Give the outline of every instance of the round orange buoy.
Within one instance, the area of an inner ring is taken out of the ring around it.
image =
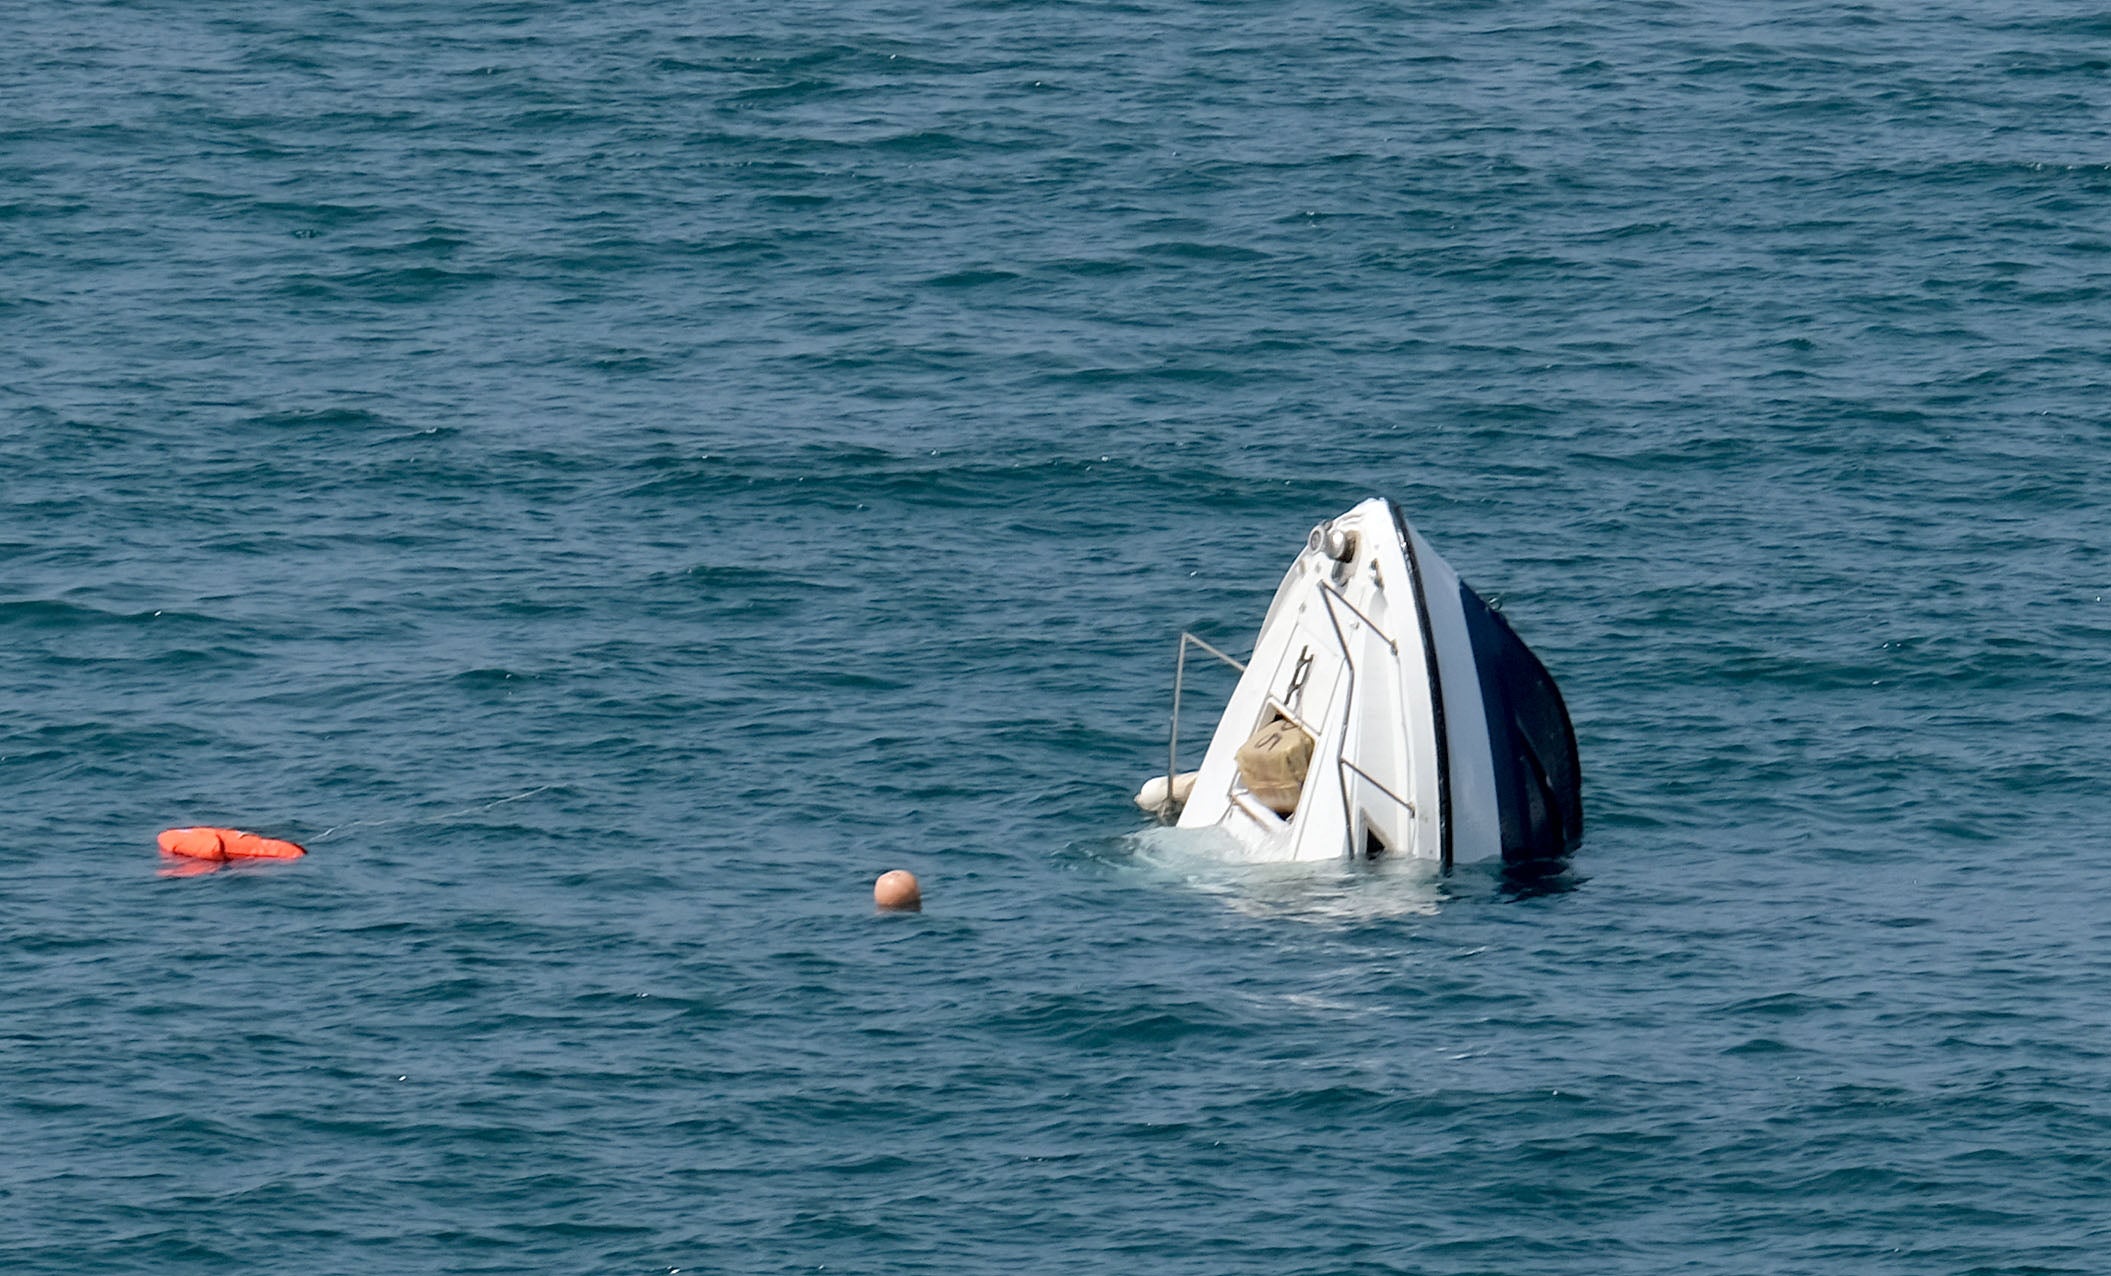
[[[920,911],[921,900],[919,883],[914,875],[904,870],[894,870],[881,875],[874,884],[874,902],[880,909],[911,911]]]
[[[158,835],[157,842],[162,852],[175,857],[203,860],[255,859],[288,859],[300,857],[306,853],[304,848],[292,842],[267,838],[241,830],[204,826],[166,830]]]

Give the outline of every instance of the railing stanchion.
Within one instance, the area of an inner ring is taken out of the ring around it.
[[[1161,815],[1171,811],[1175,804],[1174,787],[1178,772],[1177,767],[1180,708],[1184,689],[1184,675],[1186,651],[1191,643],[1243,674],[1248,666],[1187,631],[1182,631],[1176,657],[1176,674],[1169,734],[1167,784],[1165,801],[1161,809]]]
[[[1165,807],[1169,810],[1173,801],[1173,787],[1177,772],[1177,755],[1180,707],[1184,685],[1184,669],[1188,635],[1183,631],[1176,659],[1176,672],[1169,740],[1169,753]]]

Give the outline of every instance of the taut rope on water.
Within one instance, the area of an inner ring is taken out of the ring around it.
[[[310,844],[319,843],[341,832],[364,828],[370,829],[443,822],[490,811],[500,806],[526,799],[557,786],[553,784],[546,784],[476,806],[427,816],[412,816],[381,820],[368,820],[354,821],[332,827],[310,839]]]

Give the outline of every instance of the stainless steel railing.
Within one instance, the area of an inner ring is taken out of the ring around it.
[[[1186,656],[1190,644],[1200,648],[1243,675],[1247,665],[1189,632],[1182,630],[1176,660],[1176,673],[1170,727],[1166,803],[1161,809],[1161,815],[1173,806],[1173,788],[1177,773],[1177,758],[1181,702],[1183,693]]]

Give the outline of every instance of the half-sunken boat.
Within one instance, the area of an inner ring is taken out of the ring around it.
[[[1146,785],[1137,801],[1187,829],[1220,828],[1256,859],[1292,861],[1408,857],[1450,865],[1498,857],[1513,869],[1557,868],[1581,841],[1580,766],[1573,729],[1555,680],[1509,625],[1411,528],[1394,502],[1376,497],[1315,528],[1273,598],[1249,659],[1244,665],[1189,634],[1182,634],[1167,775]],[[1179,694],[1191,643],[1242,670],[1198,773],[1177,773]]]

